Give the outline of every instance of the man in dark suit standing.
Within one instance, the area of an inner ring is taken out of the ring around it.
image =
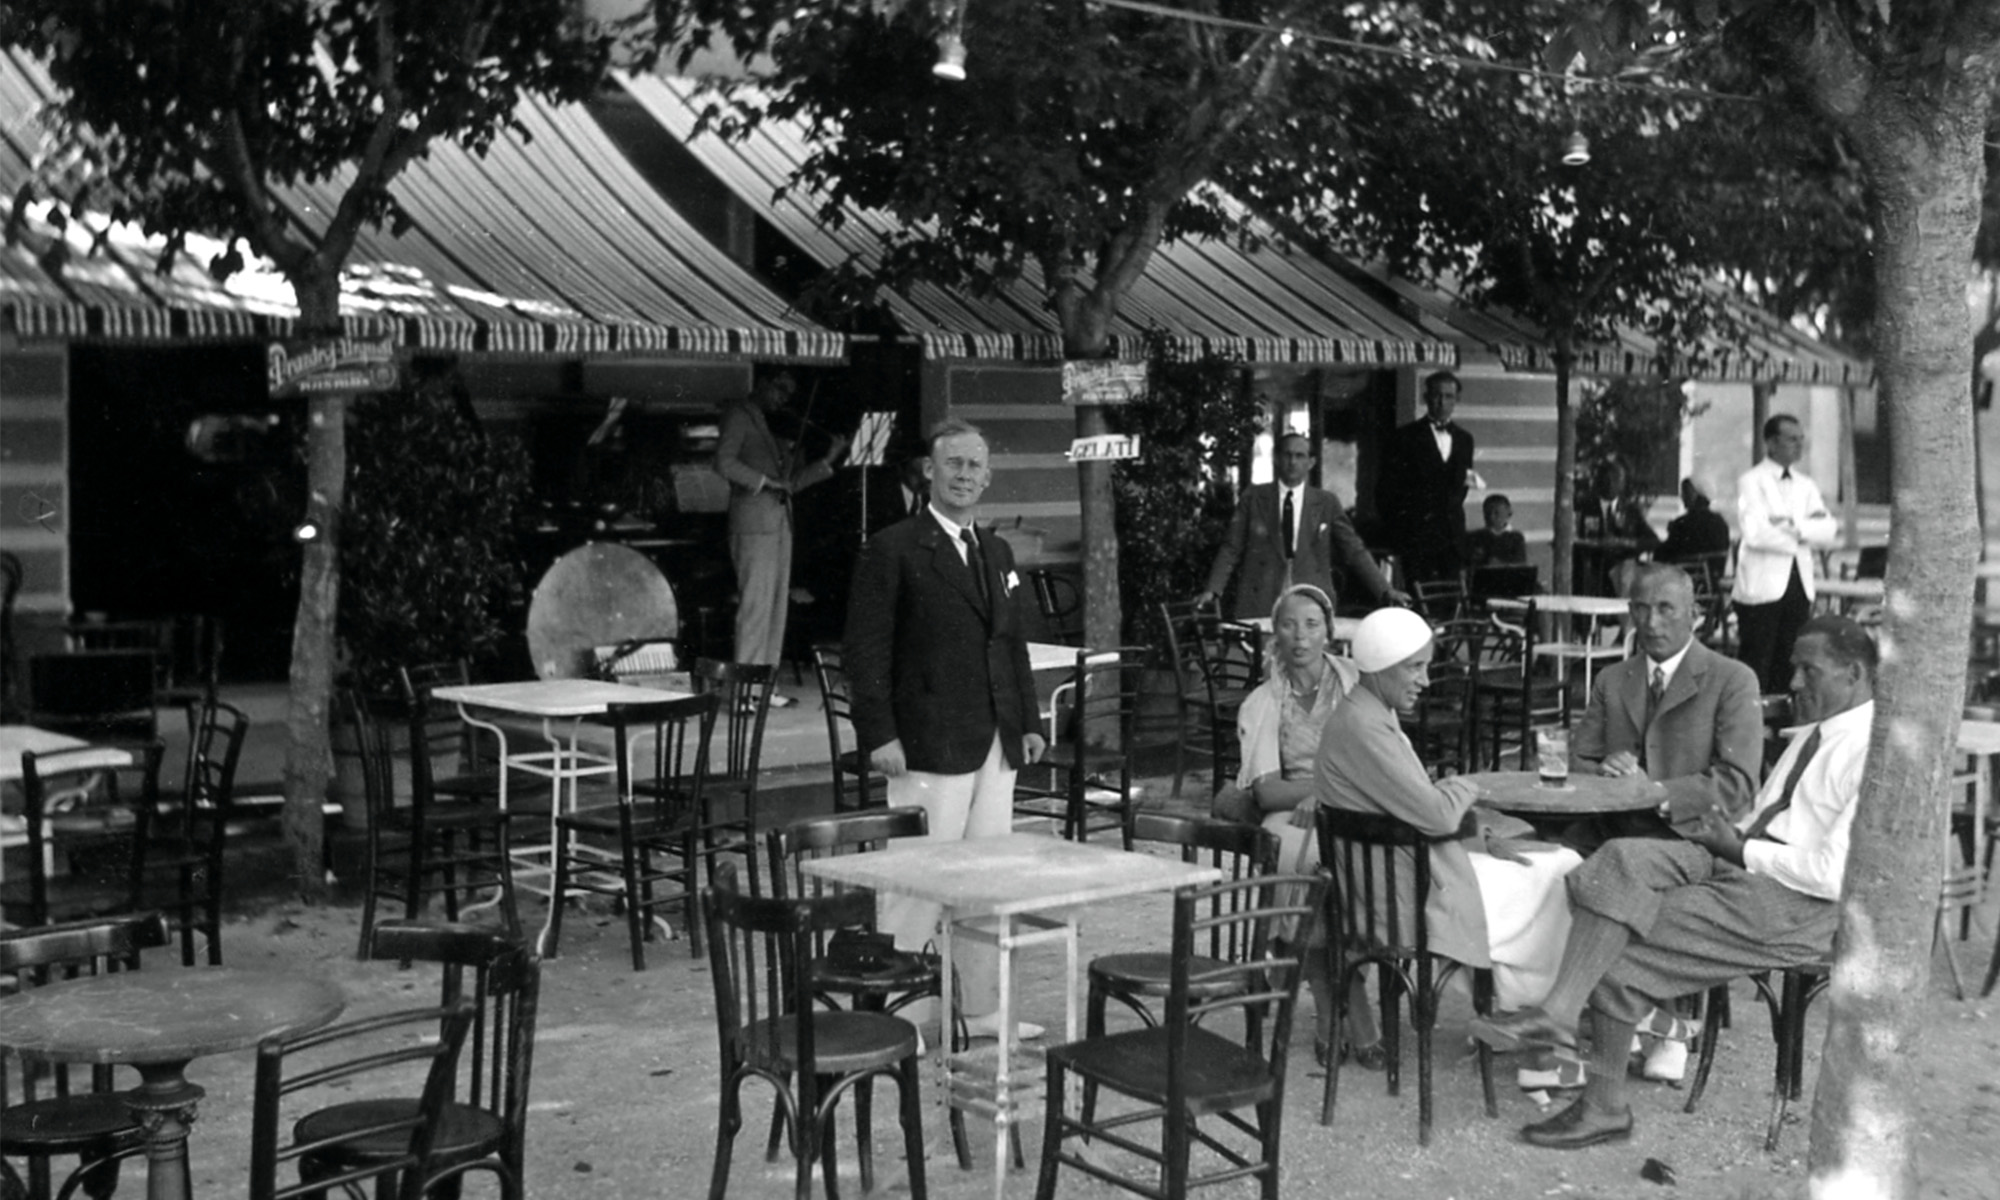
[[[932,430],[925,473],[930,485],[928,509],[881,532],[864,547],[854,575],[844,646],[857,741],[886,780],[888,804],[924,807],[933,841],[1003,836],[1011,832],[1013,790],[1018,769],[1039,759],[1045,747],[1016,595],[1023,594],[1007,542],[973,525],[978,503],[990,480],[988,443],[976,427],[950,419]],[[880,926],[905,949],[918,949],[935,933],[939,906],[886,894],[880,898]],[[992,1003],[997,994],[996,963],[991,953],[965,956],[964,979],[968,1008]],[[973,1032],[992,1032],[973,1019]],[[1022,1037],[1040,1032],[1024,1025]]]
[[[1464,565],[1464,545],[1467,529],[1463,506],[1473,480],[1474,438],[1451,420],[1460,392],[1459,380],[1449,371],[1429,375],[1424,386],[1425,417],[1395,429],[1388,442],[1377,492],[1380,514],[1401,561],[1406,585],[1432,580],[1457,578]]]
[[[1279,593],[1296,584],[1311,584],[1331,595],[1342,595],[1331,574],[1337,553],[1351,583],[1382,603],[1405,604],[1409,597],[1388,585],[1336,495],[1304,483],[1314,458],[1309,439],[1297,432],[1282,434],[1276,446],[1277,482],[1247,487],[1236,509],[1227,535],[1218,553],[1205,588],[1195,599],[1203,604],[1222,595],[1233,573],[1238,580],[1231,613],[1238,618],[1268,617]]]

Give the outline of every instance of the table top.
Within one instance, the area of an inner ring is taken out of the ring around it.
[[[1656,809],[1663,797],[1651,780],[1640,776],[1607,776],[1572,772],[1565,788],[1543,787],[1535,771],[1473,773],[1462,777],[1479,787],[1481,805],[1513,814],[1583,817],[1591,815]]]
[[[1817,593],[1836,597],[1880,600],[1884,595],[1885,587],[1883,579],[1869,578],[1848,580],[1836,579],[1820,579],[1815,581],[1814,586]]]
[[[1623,598],[1588,595],[1558,593],[1526,597],[1502,598],[1488,601],[1489,605],[1497,604],[1524,607],[1531,603],[1538,612],[1597,617],[1626,615],[1629,611],[1629,601]]]
[[[2000,722],[1970,719],[1962,719],[1956,743],[1957,752],[1966,754],[1989,755],[2000,754]]]
[[[453,685],[435,688],[432,694],[439,699],[463,705],[543,717],[578,717],[603,715],[611,704],[653,703],[687,698],[688,693],[596,680],[561,678],[491,684]]]
[[[1002,837],[951,841],[911,841],[864,853],[838,855],[803,862],[800,870],[819,879],[937,902],[960,916],[1005,915],[1063,907],[1219,881],[1223,875],[1218,868],[1099,844],[1080,843],[1039,835],[1015,834]]]
[[[1027,645],[1031,671],[1038,672],[1074,668],[1079,648],[1065,644],[1036,642],[1030,641]],[[1092,664],[1111,661],[1117,656],[1110,652],[1093,652],[1088,660]]]
[[[64,769],[109,768],[131,765],[132,760],[129,751],[115,747],[92,747],[84,740],[26,725],[0,725],[0,781],[17,781],[23,777],[22,752],[32,752],[38,756],[63,751],[90,748],[93,753],[66,759]]]
[[[129,971],[40,986],[0,1000],[0,1045],[30,1058],[58,1062],[99,1063],[181,1063],[206,1055],[247,1048],[276,1033],[309,1031],[332,1022],[345,1008],[342,990],[330,980],[308,974],[220,967]]]

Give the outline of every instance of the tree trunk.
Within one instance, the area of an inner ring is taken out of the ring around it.
[[[1123,644],[1122,609],[1112,463],[1087,461],[1077,463],[1081,524],[1084,620],[1083,644],[1093,647],[1114,647]],[[1073,359],[1103,358],[1109,345],[1109,321],[1117,299],[1094,291],[1070,309],[1063,332],[1065,357]],[[1111,432],[1101,406],[1078,406],[1076,414],[1076,435],[1087,437]]]
[[[323,805],[332,768],[329,722],[339,587],[338,538],[346,475],[345,430],[346,398],[341,392],[309,395],[306,437],[308,500],[307,517],[317,524],[321,535],[302,545],[301,581],[290,667],[283,828],[292,853],[300,898],[309,903],[324,903],[327,893],[324,865]],[[302,336],[334,336],[340,334],[338,271],[296,275],[292,280],[301,315],[298,328]]]
[[[1992,83],[1990,67],[1917,83],[1906,94],[1876,78],[1858,109],[1837,116],[1856,146],[1872,186],[1878,369],[1890,433],[1893,515],[1876,718],[1849,854],[1825,1048],[1813,1110],[1809,1178],[1814,1197],[1915,1197],[1918,1193],[1910,1044],[1916,1037],[1930,973],[1934,921],[1947,831],[1948,769],[1961,713],[1978,531],[1974,523],[1972,418],[1965,370],[1971,331],[1963,291],[1980,214],[1982,147]],[[1967,47],[1968,60],[1993,48]]]
[[[1577,456],[1576,414],[1571,399],[1571,373],[1574,357],[1570,342],[1566,337],[1559,337],[1553,346],[1556,381],[1557,436],[1553,515],[1553,555],[1551,591],[1556,594],[1569,593],[1572,589],[1575,512],[1574,482]]]

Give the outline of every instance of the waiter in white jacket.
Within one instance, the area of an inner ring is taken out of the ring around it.
[[[1738,479],[1737,513],[1741,539],[1733,593],[1739,633],[1739,658],[1756,672],[1763,694],[1784,693],[1789,682],[1791,650],[1799,629],[1809,617],[1815,590],[1815,549],[1833,547],[1839,535],[1838,521],[1830,514],[1817,485],[1795,466],[1802,454],[1805,439],[1800,423],[1788,414],[1771,415],[1762,428],[1766,457]]]

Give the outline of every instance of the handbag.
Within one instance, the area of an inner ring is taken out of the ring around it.
[[[921,971],[926,965],[920,954],[895,948],[893,936],[887,933],[853,928],[836,929],[827,943],[823,961],[828,969],[842,975],[857,976],[892,976]]]

